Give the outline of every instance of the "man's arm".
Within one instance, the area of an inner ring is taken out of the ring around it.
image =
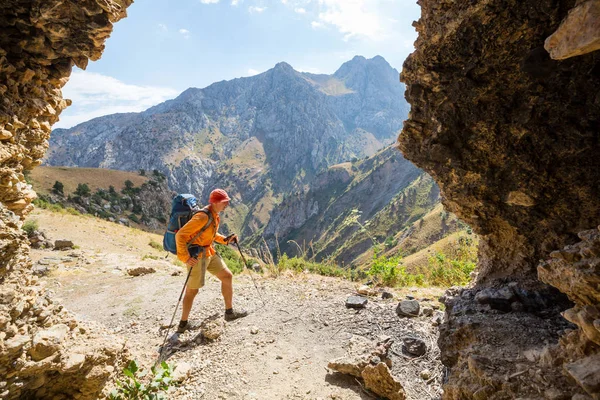
[[[227,244],[226,237],[223,235],[219,233],[217,233],[217,235],[215,237],[215,242],[226,245]]]
[[[186,263],[190,258],[187,246],[189,240],[190,240],[205,226],[208,221],[208,216],[203,212],[198,212],[177,232],[175,237],[176,241],[178,259]]]

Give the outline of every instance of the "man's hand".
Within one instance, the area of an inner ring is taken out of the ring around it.
[[[225,238],[226,242],[227,246],[228,245],[232,243],[236,243],[238,242],[238,238],[236,234],[231,234]]]
[[[188,265],[190,267],[195,267],[198,263],[198,259],[196,258],[191,257],[186,261],[186,265]]]

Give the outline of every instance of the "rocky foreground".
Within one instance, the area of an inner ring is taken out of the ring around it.
[[[254,274],[260,295],[247,272],[235,277],[236,303],[252,312],[248,317],[227,324],[220,316],[223,310],[218,281],[211,277],[196,299],[192,317],[205,322],[203,329],[178,335],[171,333],[166,350],[167,362],[176,366],[176,381],[168,397],[175,399],[252,399],[347,399],[374,398],[374,392],[391,399],[432,399],[440,397],[443,374],[437,346],[438,326],[443,316],[438,302],[439,290],[387,291],[346,281],[308,274],[284,274],[278,277]],[[182,270],[147,244],[153,235],[91,218],[51,214],[39,215],[41,228],[57,219],[66,218],[83,221],[73,239],[76,247],[79,238],[81,248],[57,250],[45,249],[33,250],[34,270],[52,296],[81,319],[95,322],[124,343],[117,354],[123,366],[130,358],[147,368],[155,362],[184,280]],[[79,333],[67,328],[53,343],[59,348]],[[52,226],[45,235],[53,239],[65,234],[60,227]],[[114,371],[107,392],[119,375],[119,369]],[[96,231],[96,239],[88,238],[91,231]]]

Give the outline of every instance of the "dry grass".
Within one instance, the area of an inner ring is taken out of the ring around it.
[[[37,192],[41,194],[46,194],[50,193],[55,182],[58,181],[62,182],[64,186],[64,194],[66,195],[74,192],[78,184],[83,183],[87,183],[93,193],[98,188],[107,189],[111,184],[118,191],[125,186],[124,182],[127,180],[133,181],[134,186],[139,187],[148,180],[148,177],[141,176],[136,172],[120,171],[116,170],[93,168],[59,167],[42,166],[34,168],[30,175],[34,187]],[[146,171],[146,175],[150,175],[153,171]]]
[[[419,267],[426,267],[428,264],[428,259],[437,253],[454,254],[459,246],[458,239],[461,235],[465,236],[465,232],[456,232],[448,236],[417,252],[403,258],[403,264],[410,270]],[[476,235],[473,235],[474,239],[477,240]]]

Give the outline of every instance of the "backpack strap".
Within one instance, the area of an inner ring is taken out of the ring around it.
[[[208,218],[207,222],[200,230],[186,245],[188,247],[208,228],[213,221],[214,219],[211,212],[205,208],[203,208],[198,211],[198,212],[202,212],[206,214]],[[215,237],[216,235],[216,229],[215,231]],[[214,240],[214,235],[213,237],[213,242]]]

